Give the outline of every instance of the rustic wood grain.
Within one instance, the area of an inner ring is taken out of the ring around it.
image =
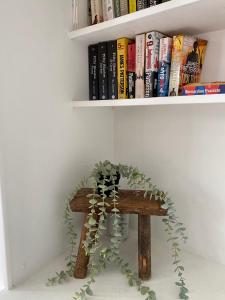
[[[88,220],[88,214],[85,214],[80,239],[79,250],[78,248],[77,258],[75,266],[74,275],[75,278],[82,279],[86,278],[87,274],[89,260],[89,256],[87,256],[83,247],[83,241],[87,240],[86,239],[86,235],[88,230],[85,226]]]
[[[149,215],[162,216],[166,215],[166,210],[162,209],[159,201],[156,201],[153,196],[152,200],[146,199],[144,197],[144,191],[120,190],[119,193],[118,209],[119,209],[121,214],[136,214]],[[90,205],[88,201],[87,195],[92,193],[94,191],[91,189],[86,189],[88,188],[79,190],[70,204],[71,210],[74,212],[82,212],[86,213],[90,211],[89,210]],[[111,199],[106,200],[111,206],[107,208],[107,212],[110,213],[112,206]],[[98,200],[101,201],[101,198]]]
[[[138,256],[139,274],[139,278],[143,280],[149,280],[151,276],[151,230],[150,228],[151,224],[150,220],[150,216],[142,215],[138,215]]]

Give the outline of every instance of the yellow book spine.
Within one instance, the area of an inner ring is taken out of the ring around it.
[[[127,73],[127,64],[128,48],[128,44],[129,40],[126,38],[121,38],[117,40],[117,56],[118,76],[118,99],[126,99],[128,98]]]
[[[137,11],[136,2],[136,0],[129,0],[129,13],[132,13]]]

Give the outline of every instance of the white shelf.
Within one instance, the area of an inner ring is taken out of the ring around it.
[[[225,95],[221,94],[223,95],[215,95],[193,96],[187,96],[169,97],[147,98],[136,99],[116,100],[110,100],[84,101],[86,100],[80,101],[72,101],[72,107],[76,108],[81,107],[85,108],[86,107],[121,107],[144,106],[152,106],[171,105],[194,104],[215,104],[224,103],[225,105]]]
[[[86,27],[69,33],[69,37],[72,39],[81,41],[87,44],[91,44],[112,39],[116,39],[124,36],[129,37],[133,37],[137,34],[152,30],[156,30],[170,34],[179,33],[183,33],[195,35],[201,33],[225,29],[225,0],[171,0],[171,1],[127,15],[108,21],[98,24]]]

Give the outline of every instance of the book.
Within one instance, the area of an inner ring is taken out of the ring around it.
[[[130,42],[131,41],[127,38],[121,38],[117,40],[117,64],[118,70],[117,74],[118,78],[118,99],[126,99],[128,98],[127,79],[127,65],[128,49],[128,45]]]
[[[135,98],[144,98],[145,90],[145,82],[144,78],[145,70],[145,34],[141,34],[136,36],[136,73],[135,92]]]
[[[225,82],[214,82],[212,83],[199,83],[189,84],[183,87],[182,90],[182,95],[185,96],[201,95],[220,94],[225,94]]]
[[[114,0],[114,11],[116,19],[118,16],[119,18],[121,14],[120,13],[120,0]]]
[[[148,0],[148,7],[154,6],[162,3],[162,0]],[[166,2],[165,0],[164,2]]]
[[[98,44],[94,44],[96,45],[90,45],[88,48],[89,67],[89,99],[92,100],[98,100],[99,98],[98,76]]]
[[[110,41],[108,42],[107,43],[108,61],[108,99],[116,99],[118,98],[118,94],[117,75],[117,41]]]
[[[92,21],[92,25],[97,24],[103,21],[103,15],[102,4],[102,0],[91,0],[91,9]]]
[[[137,9],[136,0],[129,0],[129,13],[132,13],[137,11]]]
[[[115,17],[114,14],[114,5],[113,0],[102,0],[103,12],[103,21],[107,21],[113,19]]]
[[[141,10],[147,8],[148,6],[148,1],[146,0],[137,0],[137,10]]]
[[[78,19],[78,0],[72,0],[72,30],[77,30],[79,28]]]
[[[120,14],[121,16],[125,15],[129,13],[128,2],[128,0],[120,0]]]
[[[165,37],[165,35],[159,32],[155,31],[152,31],[146,34],[146,55],[145,76],[145,98],[156,97],[157,95],[158,78],[159,62],[159,55],[160,39],[164,37]]]
[[[204,62],[207,45],[207,41],[199,39],[194,37],[182,35],[178,35],[173,37],[172,59],[171,64],[170,78],[169,91],[169,95],[172,96],[180,95],[182,92],[182,87],[188,84],[200,82],[200,78],[202,69]]]
[[[104,100],[108,99],[108,61],[107,46],[107,42],[103,42],[98,44],[98,53],[99,71],[99,98],[100,100]]]
[[[128,99],[132,99],[135,98],[135,79],[136,55],[136,46],[134,42],[129,44],[128,45]]]
[[[157,94],[158,97],[163,97],[168,96],[169,92],[169,87],[170,69],[171,63],[172,43],[173,39],[169,37],[165,37],[160,39],[159,61],[158,83]]]

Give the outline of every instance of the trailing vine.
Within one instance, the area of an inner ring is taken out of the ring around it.
[[[175,283],[179,289],[179,299],[189,300],[189,293],[184,276],[184,268],[182,264],[180,256],[181,252],[180,241],[185,243],[187,239],[186,230],[183,224],[177,216],[175,206],[173,202],[166,193],[158,189],[146,175],[140,172],[137,168],[120,164],[115,165],[108,161],[97,163],[89,179],[89,184],[93,188],[93,193],[87,196],[89,198],[90,208],[86,226],[88,230],[86,238],[83,245],[86,253],[90,258],[89,269],[89,278],[86,284],[79,291],[74,294],[73,300],[84,300],[89,296],[93,295],[92,285],[95,283],[97,275],[105,269],[110,263],[116,263],[123,274],[127,277],[128,283],[131,287],[135,287],[145,298],[145,300],[156,300],[156,294],[140,280],[137,273],[132,271],[128,264],[124,259],[120,257],[120,246],[123,239],[123,228],[120,220],[121,216],[118,207],[119,195],[118,191],[119,185],[118,180],[118,176],[127,179],[128,186],[133,189],[137,188],[144,191],[144,196],[148,202],[153,198],[161,203],[161,207],[167,210],[167,216],[162,219],[164,224],[171,250],[173,260],[174,270],[178,278]],[[71,254],[66,257],[67,265],[67,270],[55,274],[57,275],[48,281],[49,286],[57,283],[61,283],[73,275],[75,260],[74,252],[76,235],[74,229],[73,220],[68,200],[65,211],[65,221],[67,225]],[[110,198],[112,205],[111,213],[113,220],[113,233],[110,239],[110,244],[108,247],[103,243],[102,238],[106,229],[107,209],[110,205],[106,199]],[[82,181],[77,190],[84,185]]]

